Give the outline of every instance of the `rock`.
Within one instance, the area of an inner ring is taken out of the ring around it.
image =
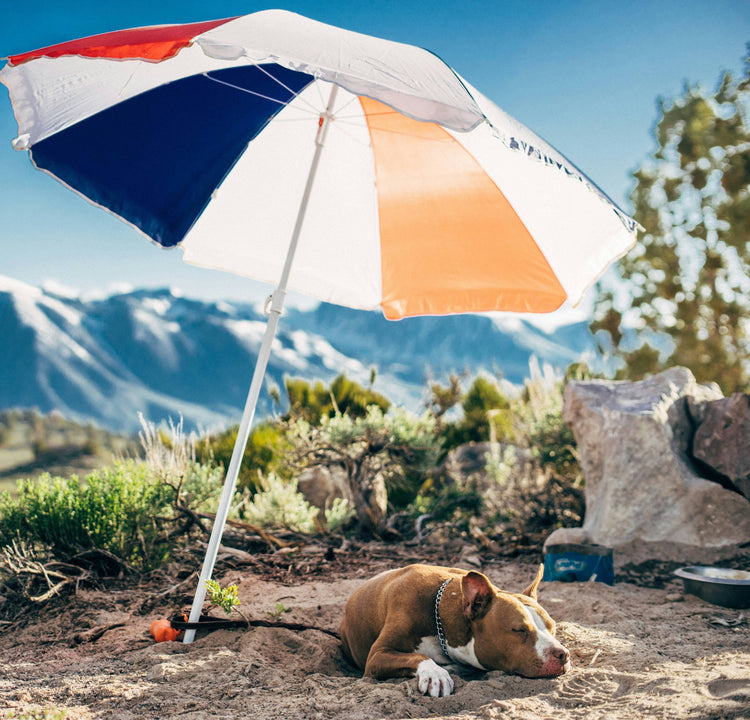
[[[161,663],[149,668],[147,675],[147,679],[154,682],[164,680],[169,673],[170,663]]]
[[[510,446],[506,444],[483,441],[481,442],[470,442],[459,446],[453,449],[447,454],[446,458],[436,471],[436,475],[456,479],[465,478],[474,474],[485,474],[488,462],[488,458],[494,454],[502,459],[504,451]],[[528,450],[513,445],[515,464],[526,470],[531,463],[531,455]]]
[[[302,471],[297,478],[298,490],[309,504],[319,509],[322,513],[331,508],[335,499],[340,498],[352,502],[352,495],[349,485],[347,472],[343,466],[336,464],[331,466],[321,465],[309,466]]]
[[[651,378],[637,383],[605,381],[571,381],[565,389],[563,416],[575,435],[585,481],[586,511],[583,528],[596,543],[612,547],[635,540],[650,542],[668,541],[694,546],[717,547],[750,541],[750,502],[744,497],[698,475],[691,457],[693,427],[686,399],[691,396],[695,404],[721,399],[721,393],[716,385],[698,385],[690,371],[684,368],[673,368]]]
[[[356,480],[352,485],[352,492],[354,505],[361,528],[378,536],[382,536],[386,529],[388,505],[387,489],[384,475],[376,465],[364,463],[360,466]]]
[[[750,394],[736,393],[729,397],[702,404],[696,414],[700,417],[700,422],[695,433],[692,450],[695,457],[726,478],[746,497],[750,499]]]

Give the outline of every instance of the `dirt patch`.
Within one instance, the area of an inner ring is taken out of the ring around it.
[[[193,580],[170,591],[180,577],[153,576],[148,584],[123,581],[80,593],[7,623],[0,635],[0,715],[53,706],[67,711],[67,720],[138,720],[147,718],[197,720],[251,717],[257,720],[456,718],[569,719],[655,717],[670,719],[750,718],[750,612],[716,607],[684,594],[669,565],[650,562],[637,552],[621,553],[617,583],[612,587],[597,583],[547,583],[542,585],[539,599],[558,623],[558,633],[573,654],[573,671],[557,679],[530,680],[494,672],[455,671],[456,693],[440,700],[420,696],[414,680],[371,681],[347,664],[334,637],[314,629],[297,632],[273,626],[199,634],[194,644],[154,643],[148,634],[149,623],[182,608],[192,592]],[[435,553],[385,544],[370,551],[301,550],[296,556],[275,553],[241,566],[226,558],[217,574],[223,584],[237,583],[244,613],[253,618],[269,619],[284,606],[283,620],[337,630],[347,597],[363,580],[381,570],[421,559],[436,562]],[[534,558],[496,558],[481,556],[482,570],[500,587],[518,592],[535,572]],[[718,560],[748,561],[749,549],[735,549],[715,555]],[[664,564],[679,561],[670,548],[664,550]],[[461,564],[457,558],[449,557],[439,562]]]

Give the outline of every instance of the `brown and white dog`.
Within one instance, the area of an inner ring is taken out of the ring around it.
[[[382,573],[366,582],[353,593],[347,604],[341,626],[341,637],[345,656],[368,676],[378,679],[417,676],[420,692],[436,697],[450,695],[454,686],[451,676],[441,664],[460,663],[484,670],[499,670],[528,677],[555,677],[570,670],[570,653],[555,637],[555,623],[537,602],[537,589],[544,570],[541,566],[533,582],[520,594],[499,591],[479,572],[418,564]]]

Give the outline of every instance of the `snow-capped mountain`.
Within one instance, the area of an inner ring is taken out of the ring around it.
[[[38,288],[0,275],[0,408],[35,407],[44,413],[55,409],[72,419],[90,421],[119,431],[138,428],[138,412],[153,421],[183,416],[187,428],[214,428],[239,421],[265,325],[264,313],[252,305],[189,299],[172,290],[138,290],[89,299],[54,287]],[[495,371],[511,382],[521,382],[528,373],[530,356],[562,369],[594,348],[586,323],[564,326],[549,334],[520,319],[499,323],[489,317],[474,315],[420,318],[389,322],[382,315],[322,304],[311,311],[287,310],[282,317],[266,377],[266,390],[273,384],[282,387],[285,376],[329,381],[341,372],[360,382],[369,383],[371,367],[377,370],[375,389],[399,403],[418,411],[428,377],[444,381],[451,371]],[[265,391],[256,417],[262,417],[273,409]]]

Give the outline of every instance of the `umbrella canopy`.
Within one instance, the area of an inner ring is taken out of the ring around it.
[[[574,304],[593,281],[635,242],[636,224],[561,154],[474,89],[438,57],[422,49],[338,29],[283,11],[266,11],[242,17],[194,24],[140,28],[91,37],[13,56],[0,73],[0,80],[8,87],[20,129],[14,147],[30,151],[33,162],[94,203],[116,214],[163,247],[181,246],[186,261],[278,284],[267,309],[269,317],[189,620],[198,620],[225,524],[287,288],[358,309],[381,308],[387,317],[501,310],[548,312],[570,299]],[[191,642],[196,631],[187,630],[184,642]]]
[[[19,126],[18,149],[30,149],[34,163],[91,200],[118,215],[164,247],[181,246],[185,261],[275,283],[280,277],[315,149],[314,139],[334,83],[339,88],[289,281],[290,288],[320,299],[361,309],[382,308],[387,317],[499,310],[549,312],[569,299],[574,305],[592,282],[635,242],[634,223],[566,158],[475,90],[438,57],[422,49],[342,30],[283,11],[267,11],[233,19],[114,32],[11,57],[0,76],[9,89]]]

